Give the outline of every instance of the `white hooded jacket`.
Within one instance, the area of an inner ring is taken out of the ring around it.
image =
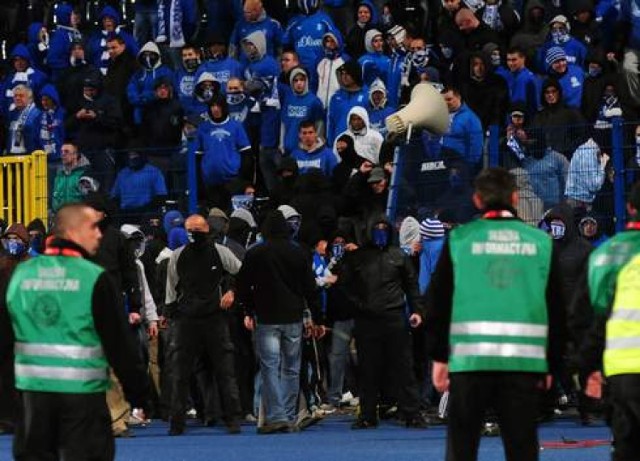
[[[331,98],[340,88],[340,84],[336,72],[339,67],[345,63],[344,59],[341,55],[333,59],[328,57],[323,58],[317,65],[318,83],[317,95],[326,111],[328,109]],[[324,36],[332,35],[336,41],[340,40],[333,33],[327,32]]]
[[[354,149],[359,156],[365,158],[374,164],[378,165],[380,152],[384,139],[382,135],[376,130],[370,127],[369,117],[365,108],[361,106],[354,106],[349,112],[347,116],[347,122],[348,128],[336,138],[336,140],[343,135],[347,135],[353,138],[354,142]],[[363,119],[365,124],[365,128],[358,132],[354,132],[349,124],[349,121],[352,114],[357,115]],[[333,149],[337,156],[336,142],[334,141]]]

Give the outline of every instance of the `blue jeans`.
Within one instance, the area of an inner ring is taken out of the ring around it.
[[[284,422],[295,422],[296,408],[298,399],[300,378],[302,322],[287,324],[257,324],[256,329],[256,349],[260,365],[260,373],[262,381],[262,397],[265,409],[267,423]]]
[[[335,321],[332,328],[330,351],[328,357],[330,372],[330,379],[328,391],[328,401],[335,406],[339,404],[341,400],[346,368],[350,349],[350,343],[353,336],[354,324],[354,319],[349,320]]]

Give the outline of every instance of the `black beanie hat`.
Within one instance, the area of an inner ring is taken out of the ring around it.
[[[338,73],[344,72],[351,76],[358,86],[362,86],[363,84],[362,73],[360,64],[354,60],[348,60],[337,69]]]

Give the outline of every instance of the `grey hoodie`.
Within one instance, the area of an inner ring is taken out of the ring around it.
[[[153,65],[153,70],[158,69],[162,64],[162,59],[161,55],[160,50],[156,43],[152,41],[149,41],[141,48],[137,56],[137,60],[142,67],[146,69],[145,63],[143,63],[142,58],[143,53],[147,52],[151,52],[157,54],[158,58],[157,62]]]
[[[292,90],[293,92],[293,82],[295,77],[299,75],[304,75],[306,78],[306,83],[305,87],[303,91],[300,95],[304,95],[308,93],[309,87],[309,78],[307,72],[301,67],[296,67],[292,69],[291,69],[289,77],[289,83]],[[297,94],[299,93],[294,93]]]
[[[374,37],[379,36],[377,35],[383,36],[382,32],[376,29],[371,29],[365,33],[365,49],[370,53],[375,53],[375,50],[373,49],[372,42],[374,38]]]
[[[258,54],[257,60],[261,59],[266,55],[267,51],[266,38],[264,33],[260,30],[256,30],[248,35],[243,39],[243,42],[248,42],[252,44],[256,47]]]

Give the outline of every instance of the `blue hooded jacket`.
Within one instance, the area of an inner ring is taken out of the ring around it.
[[[396,112],[396,108],[388,103],[388,93],[383,82],[379,79],[376,79],[369,88],[369,103],[366,107],[367,111],[369,114],[369,123],[371,127],[379,132],[385,138],[387,134],[387,130],[385,120],[388,116]],[[383,91],[385,96],[380,106],[376,107],[373,102],[372,96],[375,91]]]
[[[59,73],[70,66],[70,51],[73,40],[81,40],[82,36],[78,31],[71,26],[71,16],[74,8],[67,4],[58,4],[55,9],[55,13],[57,21],[57,27],[51,35],[47,57],[47,64],[52,71],[54,80]]]
[[[363,81],[366,85],[370,85],[376,78],[380,78],[386,86],[389,82],[388,81],[389,69],[391,62],[390,58],[385,55],[383,51],[379,52],[374,51],[372,44],[373,38],[378,35],[384,35],[376,29],[371,29],[365,33],[365,45],[367,52],[358,59],[358,61],[362,68]]]
[[[260,102],[262,118],[261,121],[261,139],[260,143],[261,147],[276,148],[279,142],[280,124],[280,98],[278,90],[278,78],[280,71],[278,63],[273,57],[266,54],[266,43],[264,38],[264,34],[260,31],[255,31],[245,39],[255,45],[259,55],[256,60],[250,61],[244,71],[244,76],[247,83],[252,82],[251,84],[258,82],[264,87],[257,98]]]
[[[140,124],[142,120],[142,108],[155,99],[154,82],[159,78],[163,77],[173,81],[174,79],[173,71],[167,66],[162,64],[159,47],[153,42],[147,42],[140,51],[138,55],[138,60],[140,64],[140,68],[131,78],[127,87],[127,93],[128,99],[134,109],[134,123]],[[155,53],[158,57],[157,62],[150,68],[143,63],[142,55],[146,52]]]
[[[281,121],[284,127],[284,140],[283,145],[285,153],[289,154],[298,147],[299,139],[299,128],[301,123],[308,120],[316,123],[324,121],[324,112],[321,101],[315,94],[309,91],[309,82],[307,74],[303,68],[293,68],[290,73],[290,87],[284,97],[284,102],[281,114]],[[293,81],[295,77],[302,74],[307,78],[307,84],[305,90],[300,94],[293,92]]]
[[[61,147],[65,139],[64,121],[65,115],[65,109],[61,106],[59,96],[56,89],[53,85],[49,84],[44,86],[41,92],[42,97],[47,96],[54,102],[56,107],[51,112],[43,109],[40,118],[40,129],[39,134],[40,140],[40,144],[47,154],[47,161],[56,161],[60,159],[61,153]]]
[[[163,228],[166,234],[169,235],[170,231],[174,228],[183,226],[185,221],[184,217],[180,211],[176,210],[167,211],[163,217]]]
[[[310,74],[310,88],[314,93],[317,89],[317,65],[324,57],[324,49],[322,43],[322,39],[325,33],[330,32],[338,36],[340,33],[330,16],[320,10],[318,10],[308,15],[298,15],[291,19],[289,27],[286,29],[283,40],[284,44],[293,47],[298,54],[300,63]]]
[[[14,48],[10,56],[11,61],[16,57],[21,57],[25,59],[29,62],[29,67],[26,72],[21,75],[16,75],[16,71],[12,71],[7,74],[1,86],[2,92],[2,105],[1,110],[2,114],[7,114],[9,109],[13,102],[12,93],[12,89],[19,84],[26,84],[33,90],[34,96],[34,101],[38,101],[41,89],[48,81],[48,77],[41,71],[33,67],[29,51],[25,44],[17,44]]]
[[[38,48],[40,41],[39,35],[44,23],[38,22],[34,22],[29,25],[27,36],[27,48],[31,57],[32,66],[42,71],[46,69],[45,61],[47,54],[47,48],[42,51]]]
[[[110,60],[106,52],[106,40],[109,34],[102,30],[98,30],[90,37],[88,45],[89,52],[86,57],[89,60],[105,74]],[[115,35],[122,37],[125,43],[127,52],[131,53],[133,56],[137,56],[139,51],[139,45],[133,36],[119,26],[116,26]],[[112,7],[107,5],[101,11],[99,18],[100,25],[105,17],[113,18],[116,24],[120,24],[121,18],[117,11]]]

